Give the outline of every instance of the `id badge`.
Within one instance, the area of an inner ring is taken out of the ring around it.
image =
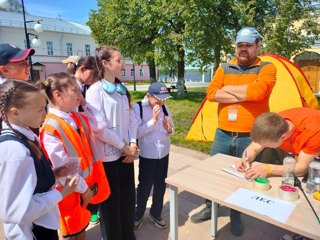
[[[231,121],[237,121],[238,111],[237,113],[237,108],[229,108],[228,111],[228,120]]]

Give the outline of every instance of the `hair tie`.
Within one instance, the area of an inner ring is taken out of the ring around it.
[[[42,83],[47,87],[49,85],[49,81],[47,80],[42,81]]]

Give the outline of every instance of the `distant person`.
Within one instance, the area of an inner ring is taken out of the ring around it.
[[[86,91],[96,78],[97,72],[96,64],[95,59],[93,56],[86,56],[78,59],[78,61],[74,64],[72,64],[72,69],[70,66],[70,73],[75,77],[78,84],[81,92],[85,99]]]
[[[130,131],[136,129],[136,125],[132,120],[130,114],[130,94],[126,88],[117,77],[121,76],[123,67],[124,60],[119,48],[111,46],[103,46],[96,49],[96,57],[99,74],[99,80],[90,86],[86,94],[86,101],[105,117],[99,124],[106,124],[105,131],[95,135],[97,139],[97,145],[103,155],[102,158],[105,171],[110,184],[111,192],[110,197],[105,201],[100,204],[100,223],[102,238],[105,240],[135,240],[134,229],[135,195],[134,168],[133,162],[137,155],[136,136]]]
[[[8,44],[0,44],[0,84],[4,82],[7,79],[15,79],[22,80],[26,81],[29,80],[30,74],[30,66],[29,66],[27,58],[35,53],[34,49],[29,48],[27,49],[21,49],[12,45]]]
[[[92,56],[85,56],[78,58],[77,56],[75,63],[70,64],[68,67],[69,74],[73,75],[76,79],[78,85],[80,89],[81,93],[84,98],[86,97],[86,92],[95,79],[97,75],[96,62],[94,57]],[[91,214],[91,218],[90,223],[95,225],[99,223],[100,221],[100,213],[98,209],[99,207],[98,205],[88,204],[88,209],[90,210]],[[78,110],[80,112],[84,112],[83,106],[79,105]]]
[[[45,115],[46,100],[44,94],[36,87],[26,82],[14,80],[8,80],[0,86],[0,108],[4,121],[0,137],[0,190],[1,194],[0,203],[0,218],[4,225],[5,238],[9,240],[18,239],[43,239],[58,240],[59,219],[58,202],[74,191],[78,183],[78,177],[75,177],[62,188],[58,190],[52,188],[55,183],[55,177],[48,160],[42,152],[37,140],[37,136],[28,128],[38,128],[43,122]]]
[[[274,113],[270,112],[262,114],[256,119],[251,132],[252,143],[247,147],[248,159],[249,164],[254,161],[256,156],[266,147],[273,148],[280,148],[286,152],[290,152],[297,156],[296,160],[295,173],[296,176],[304,176],[308,171],[309,165],[320,152],[320,112],[317,110],[306,108],[296,108]],[[265,177],[272,175],[279,176],[283,176],[283,165],[267,164],[269,165],[262,164],[250,167],[246,172],[246,178]],[[244,170],[245,159],[237,161],[236,165],[238,170],[243,172]],[[275,159],[270,159],[271,163]]]
[[[144,100],[133,105],[134,114],[138,125],[139,153],[139,183],[137,189],[137,199],[135,217],[135,230],[141,227],[143,216],[146,209],[146,205],[152,188],[153,186],[153,197],[149,217],[154,224],[159,228],[166,228],[168,223],[161,217],[163,205],[163,200],[166,187],[165,179],[167,176],[169,159],[170,145],[170,134],[172,134],[174,127],[172,119],[167,105],[165,105],[165,100],[171,97],[165,84],[157,82],[150,84]]]
[[[67,58],[62,60],[62,63],[67,65],[67,70],[66,72],[71,75],[75,74],[74,73],[74,69],[78,62],[80,58],[79,56],[72,55]]]
[[[252,27],[245,27],[237,33],[236,40],[236,45],[235,58],[228,63],[222,64],[217,70],[207,90],[207,100],[218,102],[218,127],[216,131],[210,154],[214,155],[218,153],[241,157],[243,152],[251,142],[250,133],[255,118],[262,113],[269,111],[269,98],[276,81],[276,68],[272,63],[264,62],[257,56],[261,43],[261,37],[257,30]],[[230,209],[231,233],[236,236],[242,235],[244,229],[241,219],[240,212]],[[211,219],[211,201],[206,201],[207,206],[198,213],[194,214],[191,218],[192,222],[197,223]]]

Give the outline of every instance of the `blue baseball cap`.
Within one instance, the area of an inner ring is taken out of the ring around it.
[[[169,92],[165,84],[159,82],[155,82],[151,84],[148,89],[148,93],[149,93],[153,96],[159,100],[165,100],[172,97],[169,94]]]
[[[5,65],[10,62],[18,62],[24,60],[29,56],[33,55],[35,52],[35,50],[30,48],[26,49],[21,49],[15,46],[8,44],[0,44],[0,66]]]
[[[245,27],[241,29],[237,34],[236,40],[236,44],[240,43],[241,42],[254,43],[257,39],[261,39],[261,37],[259,33],[255,28],[251,27]]]

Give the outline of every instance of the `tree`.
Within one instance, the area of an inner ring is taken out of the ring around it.
[[[130,57],[135,62],[139,64],[145,61],[148,63],[150,70],[150,77],[153,82],[156,78],[156,49],[153,41],[157,38],[159,31],[159,24],[156,24],[157,19],[156,12],[152,11],[152,1],[142,0],[133,0],[128,2],[123,0],[110,0],[106,1],[98,1],[99,10],[90,12],[88,24],[92,30],[92,35],[99,44],[106,44],[117,45],[123,51],[124,55]]]
[[[12,12],[17,13],[22,13],[22,5],[20,1],[18,0],[8,0],[9,4],[9,7],[5,9],[0,7],[0,11]]]
[[[265,45],[263,52],[278,54],[290,59],[293,56],[302,50],[311,46],[318,37],[319,31],[317,20],[319,17],[318,13],[311,5],[311,0],[305,0],[300,1],[292,0],[272,0],[268,1],[262,0],[251,0],[249,1],[238,1],[233,7],[235,12],[237,12],[238,20],[242,26],[254,26],[262,34]],[[308,35],[305,33],[311,33]]]
[[[92,35],[99,44],[114,44],[119,46],[126,56],[130,56],[132,60],[138,63],[146,61],[150,68],[151,79],[156,79],[155,68],[160,65],[165,69],[177,69],[178,77],[178,97],[184,97],[184,69],[186,64],[197,66],[202,70],[210,65],[214,64],[215,69],[219,66],[221,58],[228,53],[233,52],[233,44],[237,31],[246,26],[254,26],[262,35],[265,46],[263,51],[282,55],[289,58],[301,50],[312,45],[320,32],[316,22],[318,14],[310,5],[311,0],[192,0],[187,1],[181,0],[133,0],[129,1],[123,0],[98,0],[99,10],[91,12],[88,24],[92,30]],[[311,34],[306,35],[304,31]]]

